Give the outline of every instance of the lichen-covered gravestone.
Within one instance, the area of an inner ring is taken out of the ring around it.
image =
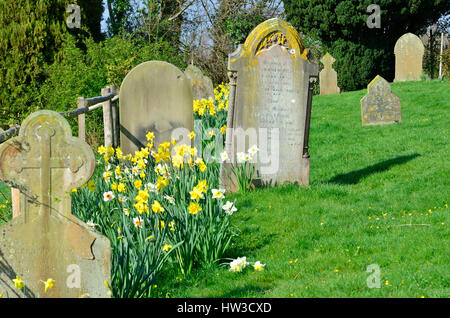
[[[229,56],[230,103],[227,121],[226,150],[233,163],[238,152],[246,152],[248,148],[256,144],[260,150],[255,161],[257,183],[264,185],[270,184],[293,183],[308,185],[310,160],[308,152],[309,123],[313,83],[317,80],[318,64],[306,50],[297,31],[285,21],[278,19],[270,19],[257,26],[249,35],[244,44]],[[222,185],[234,190],[226,174],[221,172]],[[224,164],[223,169],[229,170],[229,164]]]
[[[191,81],[193,97],[194,100],[210,99],[214,100],[214,89],[212,81],[209,77],[205,76],[199,68],[193,65],[189,65],[184,72],[187,78]]]
[[[411,33],[406,33],[398,39],[396,43],[394,48],[395,60],[395,77],[394,82],[416,80],[420,80],[423,72],[423,68],[422,67],[424,51],[424,46],[422,42],[419,37]]]
[[[340,89],[337,85],[337,72],[332,68],[332,64],[336,61],[329,53],[326,53],[320,61],[323,63],[324,67],[320,72],[319,75],[320,95],[335,94],[340,93]]]
[[[390,84],[385,79],[378,75],[368,84],[368,93],[361,100],[361,107],[362,125],[376,125],[391,124],[397,122],[401,122],[401,106],[399,97],[391,92]]]
[[[193,101],[191,85],[184,73],[172,64],[160,61],[148,61],[137,66],[129,72],[123,81],[120,90],[120,142],[121,150],[126,154],[132,153],[147,145],[146,135],[149,130],[155,133],[154,145],[169,141],[173,138],[177,140],[190,140],[187,136],[193,129]],[[179,131],[184,131],[183,135],[172,136],[175,129]],[[185,128],[180,130],[176,128]]]
[[[90,146],[80,139],[72,136],[71,129],[67,121],[57,113],[46,109],[34,113],[25,119],[20,128],[19,136],[8,140],[0,146],[0,179],[21,190],[21,212],[17,217],[0,228],[0,294],[6,297],[107,297],[109,292],[105,282],[110,283],[110,244],[108,239],[90,228],[71,214],[71,205],[70,190],[86,183],[92,175],[95,167],[95,158]],[[25,287],[19,290],[12,281],[18,276],[25,283]],[[45,291],[44,280],[54,279],[54,287]]]

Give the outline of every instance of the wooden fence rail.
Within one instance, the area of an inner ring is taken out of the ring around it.
[[[104,133],[105,147],[109,146],[118,147],[119,143],[119,137],[120,129],[117,102],[119,99],[119,93],[115,85],[105,87],[101,91],[101,96],[98,96],[90,98],[79,97],[77,100],[77,110],[61,112],[59,114],[68,117],[74,117],[78,116],[78,137],[84,140],[86,139],[85,126],[85,114],[93,111],[97,109],[102,108],[103,113]],[[20,215],[20,192],[18,189],[11,187],[11,200],[13,213],[13,217]],[[0,134],[0,144],[13,137],[19,133],[20,125],[17,125],[5,131]]]

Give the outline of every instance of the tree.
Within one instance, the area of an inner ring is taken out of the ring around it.
[[[85,26],[95,41],[99,41],[104,39],[104,36],[101,31],[101,26],[102,16],[104,11],[103,2],[102,0],[77,0],[77,4],[80,6],[82,13],[82,25]]]
[[[39,83],[42,83],[45,77],[43,70],[45,66],[53,61],[55,54],[60,46],[67,31],[65,20],[66,8],[70,1],[66,0],[0,0],[0,62],[1,66],[0,71],[0,123],[4,122],[17,123],[28,113],[37,108],[36,102],[39,92]]]
[[[369,28],[366,22],[373,11],[367,12],[368,5],[378,1],[368,0],[318,0],[314,1],[304,0],[283,0],[284,4],[287,20],[303,34],[316,36],[321,40],[322,44],[336,59],[334,66],[338,73],[339,86],[346,90],[352,90],[364,88],[378,73],[388,80],[393,80],[395,72],[395,64],[394,47],[398,38],[405,33],[410,32],[419,35],[423,33],[425,28],[434,23],[443,15],[448,15],[450,11],[450,2],[446,0],[379,0],[381,19],[380,28]]]

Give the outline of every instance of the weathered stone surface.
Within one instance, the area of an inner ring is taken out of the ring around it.
[[[191,81],[193,97],[194,100],[209,99],[214,99],[214,87],[211,79],[203,74],[201,70],[197,67],[193,65],[189,65],[184,72],[187,78]]]
[[[193,101],[191,84],[182,71],[173,65],[163,61],[149,61],[136,66],[123,80],[120,91],[120,144],[122,151],[126,154],[134,152],[147,144],[146,134],[149,130],[155,133],[155,146],[163,142],[170,141],[172,137],[178,141],[181,136],[171,136],[175,128],[185,128],[188,133],[193,130]],[[190,140],[185,135],[182,140]]]
[[[368,92],[361,100],[361,105],[362,125],[376,125],[391,124],[397,122],[401,122],[401,106],[399,97],[391,92],[390,84],[385,79],[378,75],[368,84]]]
[[[270,19],[257,26],[249,35],[244,44],[229,56],[229,69],[231,78],[235,77],[238,84],[230,83],[230,104],[227,126],[231,133],[227,132],[226,147],[229,156],[235,161],[236,152],[247,152],[248,147],[256,144],[260,150],[256,165],[257,184],[279,184],[287,182],[307,185],[309,178],[309,155],[307,149],[309,130],[308,102],[312,93],[312,84],[318,77],[318,64],[306,50],[298,33],[291,25],[279,19]],[[230,182],[222,172],[223,184],[231,188]],[[224,168],[229,169],[229,165],[224,164]]]
[[[21,190],[21,214],[0,228],[0,293],[7,297],[106,297],[109,293],[104,281],[110,282],[110,244],[108,239],[90,228],[71,214],[71,206],[70,189],[79,187],[89,180],[95,168],[95,159],[91,148],[82,140],[72,136],[69,124],[62,116],[55,112],[47,110],[43,110],[34,113],[25,119],[20,128],[19,136],[8,140],[0,146],[0,179]],[[12,281],[18,275],[25,283],[25,289],[18,290]],[[50,278],[55,280],[54,287],[45,293],[43,282]]]
[[[337,85],[337,72],[332,68],[332,64],[336,61],[329,53],[326,53],[319,62],[323,62],[324,68],[320,71],[319,75],[320,95],[335,94],[340,93],[340,89]]]
[[[420,38],[415,35],[411,33],[406,33],[398,39],[396,43],[394,48],[395,60],[395,77],[394,82],[414,80],[420,80],[423,72],[422,66],[423,60],[424,50],[424,46]]]

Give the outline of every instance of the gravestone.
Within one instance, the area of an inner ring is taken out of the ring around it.
[[[390,84],[383,78],[378,75],[368,84],[368,92],[361,100],[361,107],[362,125],[376,125],[391,124],[397,122],[401,122],[401,106],[399,97],[391,92]]]
[[[11,221],[0,228],[0,293],[5,297],[101,297],[108,297],[108,290],[104,281],[110,283],[110,244],[108,239],[90,228],[71,214],[71,205],[70,190],[81,186],[89,180],[95,168],[95,158],[90,146],[80,139],[72,136],[71,128],[66,120],[56,112],[45,110],[33,113],[25,119],[20,128],[19,136],[8,140],[0,146],[0,179],[21,190],[21,213]],[[25,288],[18,290],[12,281],[17,275],[25,282]],[[45,292],[43,280],[54,279],[54,287]]]
[[[187,78],[191,81],[193,98],[195,100],[210,99],[214,100],[214,89],[212,81],[209,77],[203,75],[202,71],[197,67],[193,65],[189,65],[184,72]]]
[[[332,64],[336,61],[329,53],[326,53],[319,62],[323,62],[324,68],[320,71],[319,75],[320,95],[335,94],[340,93],[340,89],[337,85],[337,72],[332,68]]]
[[[278,184],[287,182],[308,185],[310,160],[308,150],[309,125],[313,84],[317,80],[318,64],[307,51],[297,31],[285,21],[275,18],[266,21],[257,26],[249,35],[244,44],[239,46],[237,50],[229,56],[228,66],[230,81],[230,103],[227,121],[226,150],[232,162],[236,161],[236,153],[246,152],[249,147],[256,144],[260,150],[257,161],[255,158],[256,183],[261,185]],[[230,170],[230,164],[224,163],[221,174],[222,184],[231,190],[235,190],[224,169]]]
[[[123,81],[120,90],[120,145],[124,154],[134,154],[135,150],[139,150],[147,144],[146,134],[149,130],[155,133],[154,145],[169,141],[174,138],[178,141],[181,136],[171,136],[176,128],[185,128],[185,135],[182,140],[190,140],[187,136],[193,129],[193,102],[192,91],[190,82],[181,70],[169,63],[160,61],[148,61],[137,66],[129,72]]]
[[[415,35],[411,33],[406,33],[398,39],[396,43],[394,48],[395,60],[395,77],[394,82],[414,80],[421,80],[421,76],[423,72],[423,68],[422,67],[424,51],[424,46],[420,38]]]

